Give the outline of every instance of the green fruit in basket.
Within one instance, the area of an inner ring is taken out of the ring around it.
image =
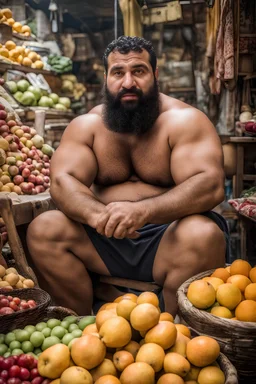
[[[28,91],[27,90],[30,85],[30,84],[27,80],[23,79],[20,80],[16,83],[17,85],[18,90],[22,92]]]
[[[5,344],[0,344],[0,356],[4,356],[4,355],[8,350],[8,346]]]
[[[42,352],[43,351],[52,346],[56,344],[61,343],[61,341],[58,337],[54,336],[49,336],[51,337],[47,337],[44,341],[41,348],[42,348]]]
[[[9,352],[7,352],[2,356],[6,358],[10,356],[11,356],[11,352],[7,351]]]
[[[11,353],[11,355],[15,356],[16,355],[20,355],[24,353],[21,349],[17,348],[18,349],[13,349]]]
[[[37,331],[42,331],[46,326],[47,328],[47,326],[46,322],[41,322],[37,324],[36,325],[35,327]]]
[[[32,343],[29,341],[24,341],[23,343],[22,341],[21,348],[22,349],[24,353],[32,352],[34,351],[34,347]]]
[[[68,321],[63,320],[60,325],[61,326],[66,329],[68,329],[68,328],[70,324]]]
[[[4,334],[0,334],[0,344],[4,344],[5,336]]]
[[[42,353],[42,352],[41,348],[35,348],[33,352],[36,356],[37,355],[40,353]]]
[[[70,324],[72,324],[77,322],[77,317],[72,315],[70,316],[68,316],[63,319],[63,321],[66,321]]]
[[[69,328],[68,329],[69,333],[70,333],[75,330],[80,328],[78,326],[77,324],[70,324]]]
[[[75,336],[71,333],[67,333],[62,339],[62,343],[68,346],[71,340],[73,340]]]
[[[35,347],[40,347],[43,343],[45,339],[45,337],[42,332],[36,331],[35,332],[34,331],[30,337],[30,341],[33,345]]]
[[[19,341],[16,340],[12,341],[9,345],[9,347],[11,351],[15,349],[21,349],[21,343]]]
[[[32,92],[34,95],[36,101],[37,101],[41,98],[42,94],[40,89],[39,87],[35,87],[31,85],[31,86],[28,87],[28,91]]]
[[[95,316],[86,316],[82,318],[78,323],[78,325],[79,329],[83,331],[87,325],[89,325],[95,323],[96,319],[95,320]]]
[[[30,335],[29,332],[28,332],[25,330],[20,330],[15,333],[16,340],[20,342],[27,341],[30,339]]]
[[[62,339],[65,334],[66,334],[67,330],[64,328],[60,326],[57,326],[53,328],[51,332],[51,336],[56,336],[60,339]]]
[[[76,338],[78,338],[82,336],[82,330],[78,329],[76,329],[72,331],[72,335]]]
[[[31,325],[26,325],[28,326],[25,326],[24,330],[25,330],[31,335],[34,331],[35,333],[36,329],[35,326]]]
[[[16,338],[14,332],[10,332],[6,334],[5,337],[5,345],[6,343],[9,347],[9,345],[12,341],[16,340]]]
[[[47,326],[52,329],[55,327],[60,325],[61,321],[59,319],[51,318],[53,319],[49,319],[47,322]]]
[[[51,334],[51,330],[52,332],[51,328],[47,327],[46,327],[41,331],[45,337],[49,337]]]

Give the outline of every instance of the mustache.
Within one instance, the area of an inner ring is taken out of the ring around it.
[[[124,88],[117,94],[115,99],[118,101],[119,100],[125,95],[127,94],[131,95],[130,94],[138,95],[137,96],[141,97],[143,96],[143,92],[139,89],[135,88],[137,87],[133,87],[129,89]]]

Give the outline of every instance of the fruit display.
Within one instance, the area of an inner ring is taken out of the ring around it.
[[[52,384],[107,384],[156,384],[195,382],[202,384],[213,382],[217,384],[224,384],[226,379],[224,371],[220,367],[217,361],[220,354],[219,343],[209,336],[200,336],[192,338],[189,328],[182,324],[175,324],[171,314],[160,311],[158,297],[152,292],[144,292],[139,296],[129,293],[118,297],[114,302],[104,304],[98,312],[93,323],[93,317],[84,317],[85,324],[81,328],[81,335],[65,342],[63,340],[67,335],[62,336],[62,342],[47,347],[41,347],[42,352],[38,358],[38,368],[39,374],[52,380]],[[45,324],[40,325],[41,333],[58,332],[60,336],[61,327],[70,331],[71,326],[76,324],[70,315],[57,325],[56,318],[54,324],[49,324],[50,320]],[[51,330],[45,330],[51,326]],[[210,377],[215,381],[209,381]]]
[[[8,62],[33,68],[38,69],[42,69],[44,68],[44,64],[42,60],[41,61],[41,56],[34,51],[21,45],[22,46],[16,45],[15,41],[9,40],[2,45],[1,43],[0,48],[0,57]]]
[[[34,357],[38,357],[42,352],[48,349],[48,348],[57,344],[62,344],[66,346],[70,345],[74,339],[79,338],[87,325],[95,322],[95,316],[85,316],[81,318],[74,316],[67,316],[62,321],[56,318],[50,318],[46,321],[39,322],[35,325],[27,325],[22,329],[16,329],[5,334],[0,334],[0,356],[7,357],[13,355],[18,355],[24,353],[31,353]]]
[[[34,128],[24,125],[19,121],[9,119],[9,115],[6,111],[4,106],[0,103],[0,192],[14,192],[18,194],[37,194],[43,192],[49,188],[50,184],[50,159],[54,151],[52,147],[44,143],[44,139],[37,132]]]
[[[9,314],[16,312],[21,311],[25,309],[33,308],[37,305],[35,301],[36,300],[30,299],[32,300],[25,300],[21,299],[18,297],[8,296],[1,294],[0,295],[0,315]]]
[[[60,97],[55,93],[50,93],[43,91],[38,87],[32,86],[27,79],[21,79],[17,81],[11,80],[5,83],[8,89],[15,99],[21,104],[25,106],[39,106],[41,107],[52,108],[63,111],[67,111],[70,107],[71,103],[70,99],[67,97]]]
[[[61,90],[63,93],[64,94],[68,94],[68,95],[72,94],[72,96],[76,101],[80,99],[86,91],[86,89],[83,83],[79,83],[76,76],[72,74],[61,75],[62,85]]]
[[[0,384],[30,384],[28,383],[37,384],[49,384],[52,380],[46,379],[39,374],[37,366],[38,363],[36,358],[28,354],[22,354],[20,355],[10,356],[6,358],[0,356]]]
[[[246,260],[236,259],[230,266],[223,268],[218,268],[210,275],[194,281],[189,286],[187,292],[187,298],[197,309],[205,310],[211,314],[219,317],[246,322],[256,322],[256,266],[252,267]]]
[[[13,34],[18,33],[21,35],[28,37],[31,35],[31,30],[29,26],[27,25],[22,25],[21,23],[14,20],[13,15],[11,9],[7,8],[2,8],[4,9],[0,9],[0,23],[3,23],[8,25],[12,27]]]
[[[4,266],[0,265],[0,289],[3,290],[21,289],[24,288],[32,288],[36,285],[34,283],[31,279],[28,279],[18,273],[18,272],[14,267],[6,268]]]

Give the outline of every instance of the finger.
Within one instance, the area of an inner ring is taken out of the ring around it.
[[[105,213],[101,214],[97,222],[96,227],[97,228],[95,228],[98,233],[102,235],[105,235],[105,227],[109,219],[109,213]]]
[[[134,233],[129,234],[128,233],[126,237],[132,239],[136,239],[140,237],[140,233],[136,231],[132,232]]]
[[[120,223],[119,224],[119,219],[111,217],[110,217],[105,226],[104,231],[105,236],[109,238],[114,236],[114,233],[116,229]],[[124,231],[124,228],[123,229]]]

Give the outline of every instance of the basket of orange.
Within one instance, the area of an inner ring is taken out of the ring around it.
[[[229,266],[213,270],[209,270],[194,276],[181,285],[177,292],[177,296],[179,308],[179,313],[182,319],[191,329],[196,335],[207,335],[212,337],[217,340],[220,345],[221,350],[229,359],[237,369],[240,381],[245,380],[245,382],[256,383],[256,366],[255,362],[252,358],[256,353],[256,267],[252,267],[246,260],[237,259]]]

